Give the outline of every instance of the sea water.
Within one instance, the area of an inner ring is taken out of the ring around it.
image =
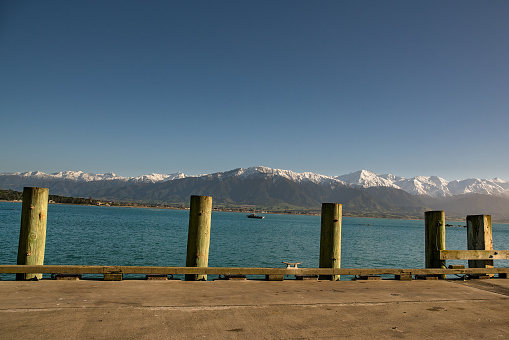
[[[60,205],[51,204],[48,208],[47,233],[45,256],[45,265],[114,265],[137,266],[185,266],[189,211],[162,209]],[[265,219],[248,219],[245,213],[221,212],[213,211],[212,216],[209,267],[283,267],[282,261],[303,263],[299,267],[319,267],[320,216],[265,214]],[[341,268],[424,268],[424,221],[418,220],[359,218],[344,217],[342,221],[342,249]],[[16,264],[21,214],[21,203],[0,202],[0,264]],[[446,249],[466,249],[466,228],[446,228]],[[493,235],[494,249],[509,249],[509,225],[493,224]],[[495,261],[495,267],[509,267],[509,261]],[[13,274],[0,275],[3,280],[15,279]],[[466,261],[448,261],[448,264],[466,264]],[[465,224],[460,222],[450,222],[454,225]]]

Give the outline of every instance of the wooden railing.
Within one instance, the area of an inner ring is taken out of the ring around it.
[[[509,250],[440,250],[440,259],[443,260],[505,260],[509,259]]]
[[[4,274],[11,273],[25,274],[30,273],[69,274],[116,274],[120,276],[124,274],[168,275],[256,275],[275,276],[282,280],[284,275],[308,276],[313,275],[353,275],[357,276],[372,275],[394,275],[399,279],[411,279],[413,275],[431,275],[468,274],[472,275],[479,274],[499,274],[500,277],[506,277],[509,272],[509,268],[463,268],[455,269],[433,268],[402,269],[390,268],[296,268],[260,268],[250,267],[246,268],[238,267],[159,267],[137,266],[99,266],[77,265],[0,265],[0,273]]]

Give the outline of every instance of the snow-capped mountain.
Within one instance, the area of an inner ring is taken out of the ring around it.
[[[361,170],[356,172],[348,174],[335,177],[337,179],[345,183],[366,188],[371,187],[398,187],[393,183],[402,178],[391,175],[387,175],[381,176],[374,173],[370,171],[365,170]]]
[[[115,181],[127,184],[144,183],[157,183],[192,177],[215,178],[221,181],[233,177],[237,177],[242,180],[256,177],[269,178],[275,183],[281,178],[298,183],[309,182],[331,187],[344,186],[368,188],[373,187],[388,187],[402,190],[413,195],[423,195],[438,198],[474,193],[509,197],[509,182],[497,178],[493,179],[471,179],[448,181],[436,176],[418,176],[411,178],[405,178],[390,174],[379,175],[370,171],[362,170],[341,176],[326,176],[310,172],[299,173],[288,170],[275,169],[261,166],[242,168],[200,176],[189,176],[179,172],[172,174],[152,174],[135,177],[122,177],[113,173],[97,174],[92,174],[79,171],[68,171],[49,174],[37,171],[20,173],[0,174],[0,184],[10,182],[8,177],[20,179],[62,180],[80,182]]]
[[[405,191],[413,195],[425,195],[433,197],[446,197],[474,193],[499,196],[509,196],[509,182],[497,178],[493,179],[471,179],[448,181],[440,177],[434,176],[417,176],[409,179],[389,174],[379,175],[369,171],[363,170],[352,173],[335,177],[349,185],[367,188],[372,187],[391,187]]]
[[[188,177],[190,177],[181,172],[176,172],[178,173],[170,174],[158,174],[152,173],[152,174],[135,177],[132,177],[128,179],[129,182],[140,183],[154,183],[168,181],[176,179],[180,179]]]
[[[48,174],[38,171],[31,172],[21,172],[5,174],[0,174],[0,176],[5,176],[9,175],[35,179],[37,178],[42,179],[66,180],[80,182],[105,181],[117,181],[129,183],[153,183],[189,177],[180,172],[172,174],[152,174],[135,177],[127,177],[119,176],[111,172],[103,174],[93,174],[80,171],[67,171]]]
[[[458,181],[459,180],[452,181],[448,183],[448,187],[452,195],[466,194],[471,193],[479,193],[491,195],[502,196],[509,196],[509,182],[496,178],[494,179],[469,179]]]
[[[280,178],[283,178],[297,183],[308,182],[325,185],[331,183],[338,183],[343,185],[347,184],[333,177],[321,175],[310,172],[298,173],[288,170],[274,169],[257,165],[256,167],[244,168],[240,168],[225,172],[217,173],[208,176],[217,176],[220,180],[223,179],[233,177],[238,177],[241,179],[261,177],[265,178],[269,177],[276,181]]]
[[[112,180],[128,180],[128,178],[118,176],[111,172],[103,174],[93,174],[87,173],[80,171],[69,171],[59,172],[48,174],[38,171],[34,171],[35,172],[14,173],[11,175],[18,175],[24,177],[36,178],[47,179],[58,179],[78,181],[89,181]]]

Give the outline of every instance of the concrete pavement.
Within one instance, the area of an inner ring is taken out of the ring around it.
[[[509,339],[509,279],[490,279],[462,281],[397,281],[393,280],[373,281],[305,281],[287,280],[280,282],[250,281],[218,281],[200,282],[131,280],[108,282],[87,280],[75,281],[59,281],[45,280],[33,282],[0,281],[0,338],[5,339],[36,337],[44,339],[85,338],[141,339],[196,338],[226,339],[230,338],[295,339],[346,338],[358,339],[375,338],[432,338],[439,337],[471,339],[488,338]]]

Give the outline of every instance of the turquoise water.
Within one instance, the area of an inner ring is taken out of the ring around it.
[[[152,266],[185,266],[189,211],[178,210],[59,205],[49,205],[48,214],[45,264],[64,265],[129,265]],[[209,266],[218,267],[281,267],[282,261],[303,262],[301,267],[318,267],[319,256],[320,216],[308,216],[266,214],[264,220],[248,219],[244,213],[212,212],[212,218]],[[420,220],[400,220],[344,217],[342,225],[342,254],[341,267],[346,268],[424,268],[424,222]],[[21,203],[0,202],[0,264],[16,264],[21,214]],[[447,228],[446,249],[466,249],[466,228]],[[509,249],[509,225],[493,224],[494,249]],[[509,267],[509,261],[496,261],[495,266]],[[2,275],[2,279],[12,279],[14,275]],[[451,261],[450,264],[462,264],[467,261]]]

